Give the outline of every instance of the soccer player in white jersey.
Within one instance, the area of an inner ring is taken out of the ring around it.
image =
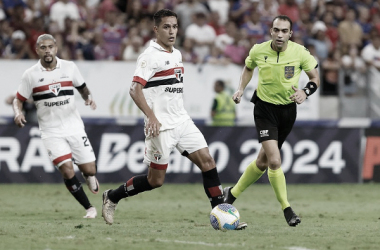
[[[15,116],[14,120],[17,126],[21,128],[25,126],[26,121],[22,111],[22,103],[31,97],[37,109],[38,122],[43,142],[53,163],[58,169],[62,175],[67,188],[75,198],[86,210],[86,214],[83,218],[95,218],[97,215],[97,210],[91,204],[75,174],[73,167],[72,157],[78,166],[91,192],[95,194],[99,192],[99,184],[95,176],[96,172],[95,157],[92,147],[85,131],[83,122],[76,108],[74,101],[74,87],[78,90],[82,97],[85,101],[85,105],[89,105],[93,110],[96,109],[96,105],[85,82],[76,65],[72,62],[56,58],[57,50],[56,42],[53,36],[49,34],[44,34],[38,37],[36,44],[36,51],[40,59],[35,65],[25,71],[22,77],[16,97],[13,102],[13,108]]]
[[[154,31],[156,35],[156,40],[150,42],[150,46],[139,56],[130,91],[131,96],[135,103],[145,115],[145,143],[146,147],[144,161],[148,166],[148,174],[141,175],[132,177],[125,183],[116,189],[104,191],[102,214],[107,224],[112,224],[117,203],[124,198],[133,196],[145,191],[157,188],[163,185],[171,151],[175,148],[199,167],[202,172],[204,188],[212,207],[223,203],[223,197],[222,188],[214,160],[209,153],[208,146],[201,132],[195,125],[184,108],[183,100],[184,76],[184,69],[180,52],[173,47],[178,29],[177,14],[169,10],[163,9],[154,14]],[[247,224],[243,223],[238,229],[244,229]]]

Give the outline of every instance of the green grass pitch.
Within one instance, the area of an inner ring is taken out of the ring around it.
[[[380,249],[380,186],[376,184],[351,185],[347,184],[333,185],[288,185],[288,197],[293,208],[301,217],[302,223],[294,228],[288,226],[270,185],[266,184],[254,184],[245,191],[234,204],[239,211],[242,221],[248,222],[248,228],[243,231],[231,231],[227,232],[215,231],[209,223],[210,206],[201,184],[166,184],[160,189],[147,192],[120,202],[115,213],[115,222],[112,226],[106,225],[101,216],[101,193],[108,188],[116,188],[121,184],[101,184],[101,192],[95,196],[85,188],[91,202],[98,209],[98,217],[94,219],[83,219],[85,211],[71,196],[63,184],[24,184],[0,185],[0,250],[43,250],[76,249],[86,250],[105,249],[109,250],[134,249],[197,249],[253,249],[314,250],[331,249],[336,250]]]

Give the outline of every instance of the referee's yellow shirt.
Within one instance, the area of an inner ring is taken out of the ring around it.
[[[274,51],[271,47],[272,40],[259,44],[255,44],[251,49],[245,63],[248,68],[253,69],[257,66],[259,71],[257,94],[261,100],[278,105],[285,105],[293,102],[289,98],[294,92],[292,86],[298,87],[299,78],[302,70],[307,72],[317,67],[318,65],[315,59],[305,47],[289,40],[286,50],[282,52]]]

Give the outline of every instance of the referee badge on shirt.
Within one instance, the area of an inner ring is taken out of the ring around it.
[[[285,66],[284,73],[285,78],[288,79],[292,78],[294,75],[294,71],[295,67],[293,66]]]

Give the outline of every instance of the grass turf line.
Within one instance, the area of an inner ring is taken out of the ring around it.
[[[46,250],[73,249],[89,250],[102,249],[179,249],[183,250],[190,249],[299,249],[309,250],[330,249],[344,250],[355,249],[378,249],[380,242],[378,235],[380,227],[380,186],[376,184],[351,185],[347,184],[333,185],[288,185],[288,197],[293,208],[301,217],[302,223],[295,228],[288,227],[270,184],[253,185],[246,190],[234,204],[240,212],[241,220],[247,222],[249,227],[242,231],[231,231],[225,233],[212,229],[209,220],[210,206],[201,184],[166,184],[161,188],[121,201],[117,207],[113,226],[106,225],[101,216],[101,195],[104,190],[116,187],[120,184],[101,184],[101,192],[95,196],[85,188],[91,202],[98,209],[98,217],[94,219],[82,219],[86,212],[71,196],[63,184],[1,184],[0,189],[0,249]]]

